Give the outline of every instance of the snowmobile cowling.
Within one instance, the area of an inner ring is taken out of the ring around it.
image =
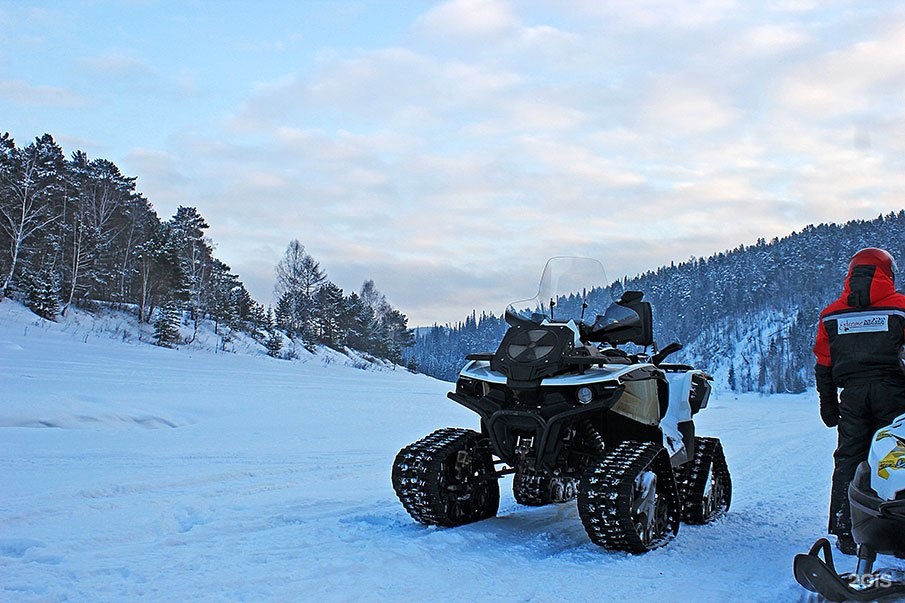
[[[852,536],[857,545],[858,566],[854,572],[838,573],[833,563],[831,548],[827,539],[820,538],[807,554],[798,554],[793,565],[795,578],[803,587],[832,601],[872,601],[905,595],[905,570],[888,568],[875,570],[873,566],[878,554],[905,556],[905,415],[901,415],[889,426],[878,430],[874,436],[867,461],[860,464],[848,490],[852,522]]]

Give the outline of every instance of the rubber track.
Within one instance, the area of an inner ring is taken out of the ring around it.
[[[719,438],[701,437],[695,437],[695,458],[678,469],[676,479],[682,500],[682,520],[689,524],[706,524],[721,516],[724,511],[709,517],[704,517],[703,502],[704,492],[711,463],[713,464],[715,476],[723,481],[727,511],[731,500],[731,478]]]
[[[550,494],[550,483],[547,475],[528,468],[519,468],[513,476],[513,494],[517,503],[530,506],[543,506],[552,502],[552,498]]]
[[[621,443],[598,462],[587,469],[582,479],[578,502],[579,514],[586,531],[593,542],[607,549],[641,553],[663,545],[677,534],[679,526],[679,497],[666,451],[662,446],[651,442],[626,441]],[[635,479],[643,470],[652,469],[657,475],[657,486],[666,497],[668,506],[667,518],[670,527],[660,539],[648,546],[643,543],[634,526],[631,516],[631,506]]]
[[[541,506],[553,503],[561,503],[573,500],[577,495],[578,486],[577,479],[564,477],[560,478],[553,478],[545,472],[540,472],[531,468],[520,467],[513,476],[513,494],[516,501],[520,504],[530,506]],[[553,496],[553,479],[560,479],[564,482],[571,481],[574,494],[567,497],[557,498]]]
[[[394,490],[406,510],[417,522],[427,525],[450,526],[460,525],[494,516],[498,508],[499,490],[497,479],[492,479],[488,484],[491,498],[497,499],[483,509],[475,509],[468,517],[452,518],[446,510],[447,492],[440,492],[437,478],[443,471],[443,463],[462,450],[473,448],[481,436],[475,431],[457,428],[444,428],[436,431],[402,449],[397,455],[393,464],[392,479]],[[486,471],[493,473],[493,466],[488,453]]]

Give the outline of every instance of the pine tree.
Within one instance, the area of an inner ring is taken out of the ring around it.
[[[219,333],[219,328],[222,323],[233,330],[238,327],[239,315],[238,297],[244,289],[236,275],[232,274],[229,266],[217,259],[213,259],[211,267],[209,294],[204,308],[209,316],[215,321],[215,333]]]
[[[413,333],[407,326],[407,319],[402,313],[395,309],[391,309],[384,318],[384,329],[386,333],[387,340],[386,345],[387,351],[386,358],[396,364],[403,364],[403,350],[414,345],[414,337]]]
[[[212,262],[212,248],[205,236],[204,232],[209,226],[195,207],[179,206],[177,212],[169,222],[171,242],[178,254],[183,280],[181,284],[185,289],[185,293],[191,318],[195,321],[196,330],[200,314],[207,301],[211,286]]]
[[[249,332],[253,338],[260,341],[263,337],[262,333],[273,329],[272,313],[261,304],[252,299],[250,302],[250,308],[248,314],[247,323],[249,327]]]
[[[316,297],[316,304],[317,314],[315,318],[315,322],[318,334],[318,341],[328,346],[337,347],[344,345],[344,339],[340,323],[343,310],[344,299],[342,290],[331,282],[326,282],[318,291]]]
[[[113,162],[105,159],[88,160],[84,152],[76,152],[67,166],[68,185],[76,188],[63,219],[70,243],[64,247],[70,257],[67,263],[69,282],[66,306],[74,301],[80,290],[91,290],[96,297],[109,300],[124,301],[126,296],[127,271],[133,258],[132,249],[138,242],[136,227],[143,221],[142,211],[147,212],[135,190],[136,178],[124,176]]]
[[[299,329],[295,316],[293,300],[293,296],[291,292],[287,291],[281,294],[277,302],[274,319],[275,324],[287,332],[287,334],[291,337],[297,334]]]
[[[169,301],[160,310],[155,325],[154,339],[156,344],[165,347],[173,347],[179,342],[180,336],[180,331],[179,327],[181,322],[182,313],[177,302]]]
[[[283,346],[283,339],[278,331],[274,330],[264,343],[267,350],[268,355],[275,358],[279,357],[279,353]]]
[[[58,279],[46,272],[26,278],[26,299],[25,304],[36,314],[48,320],[55,320],[59,312],[59,290]]]
[[[137,300],[139,307],[139,316],[150,322],[154,306],[170,300],[186,301],[188,297],[188,286],[176,242],[169,224],[161,222],[155,215],[144,224],[144,229],[141,234],[143,241],[135,246],[133,254],[136,262],[138,275],[137,282],[138,287]]]

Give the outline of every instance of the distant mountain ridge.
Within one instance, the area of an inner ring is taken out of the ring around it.
[[[654,336],[661,347],[675,340],[686,346],[670,358],[690,363],[715,375],[717,388],[741,392],[804,392],[812,383],[813,355],[811,351],[820,310],[840,294],[849,260],[856,251],[867,246],[887,249],[895,258],[905,259],[905,209],[870,220],[855,220],[840,224],[809,225],[799,232],[718,253],[702,259],[693,258],[613,283],[607,293],[617,297],[622,290],[641,290],[654,309]],[[468,352],[495,350],[507,326],[501,316],[474,313],[459,324],[419,329],[414,346],[405,353],[424,373],[444,380],[454,380]]]

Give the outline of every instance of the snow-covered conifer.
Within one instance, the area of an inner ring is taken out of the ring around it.
[[[283,338],[277,330],[274,330],[264,343],[267,350],[267,354],[272,357],[279,357],[279,353],[283,346]]]
[[[159,311],[158,317],[154,325],[155,329],[154,336],[155,342],[159,345],[165,347],[172,347],[179,342],[180,334],[179,328],[181,321],[182,313],[177,302],[171,301],[165,304]]]

